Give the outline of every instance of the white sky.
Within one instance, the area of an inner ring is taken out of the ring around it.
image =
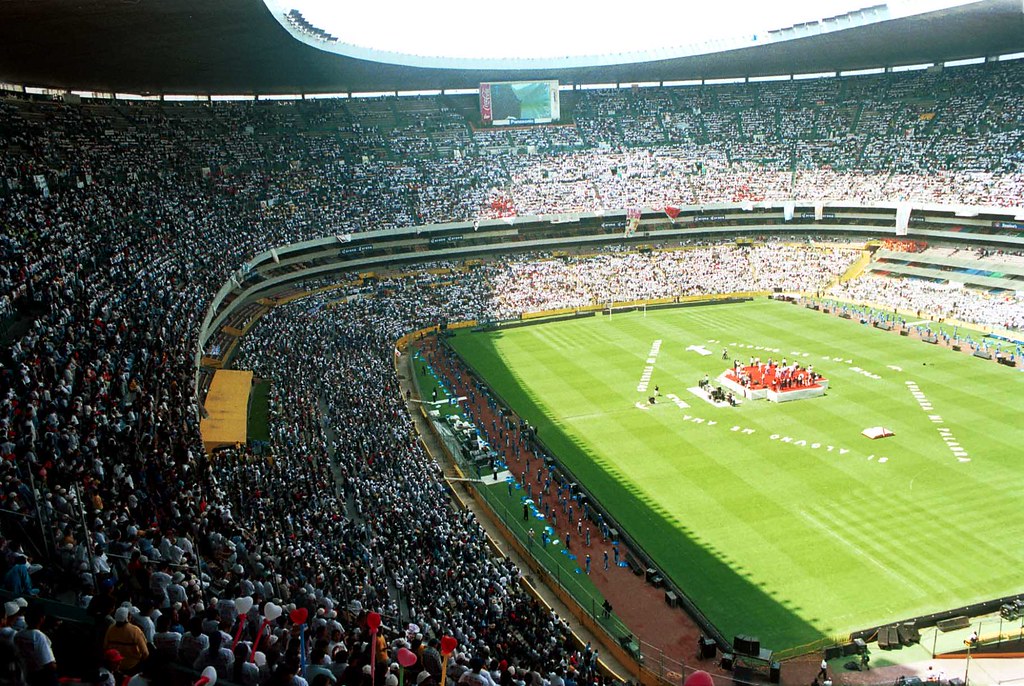
[[[686,45],[719,38],[749,37],[798,23],[823,18],[882,3],[882,0],[723,0],[707,2],[694,0],[590,0],[518,0],[491,2],[475,0],[369,0],[277,0],[286,9],[298,9],[310,23],[338,37],[343,42],[361,47],[420,56],[472,58],[546,58],[642,51]],[[916,11],[953,3],[940,0],[894,0],[888,5],[912,5]]]

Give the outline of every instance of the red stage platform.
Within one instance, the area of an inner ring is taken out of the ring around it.
[[[718,378],[722,385],[742,396],[751,400],[764,399],[774,402],[783,402],[823,396],[828,387],[828,380],[820,375],[814,375],[808,370],[795,365],[785,367],[762,365],[743,366],[723,372]]]

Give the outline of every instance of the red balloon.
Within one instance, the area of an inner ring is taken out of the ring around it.
[[[381,617],[379,613],[374,612],[370,612],[367,614],[366,621],[368,626],[372,632],[376,632],[379,627],[381,623]]]
[[[454,651],[458,644],[457,639],[450,636],[443,636],[441,640],[441,654],[444,656],[448,656]]]
[[[711,675],[707,672],[702,670],[698,670],[689,675],[684,682],[684,686],[715,686]]]
[[[418,658],[415,653],[404,647],[401,647],[397,653],[397,659],[399,664],[403,667],[407,668],[412,666],[416,663]]]
[[[289,616],[292,622],[297,625],[305,624],[308,617],[308,610],[304,607],[298,608],[291,611]]]

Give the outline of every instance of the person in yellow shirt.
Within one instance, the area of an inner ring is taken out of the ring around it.
[[[129,621],[129,607],[121,606],[115,612],[114,616],[115,624],[109,627],[105,635],[103,647],[104,651],[115,649],[122,655],[121,671],[126,674],[133,674],[137,672],[142,662],[148,658],[149,652],[145,637],[141,629]]]
[[[386,670],[386,666],[389,661],[388,643],[382,632],[379,632],[376,637],[375,655],[378,665],[384,664]]]

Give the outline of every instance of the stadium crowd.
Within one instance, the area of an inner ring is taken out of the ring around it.
[[[643,254],[612,251],[588,258],[509,257],[466,270],[459,264],[435,265],[450,275],[383,279],[372,298],[356,292],[314,297],[268,314],[242,342],[237,363],[275,380],[269,453],[241,447],[207,458],[199,436],[194,363],[199,327],[213,294],[252,254],[279,244],[328,235],[490,216],[719,201],[799,198],[898,199],[1019,206],[1024,184],[1020,166],[1024,108],[1012,95],[1024,84],[1024,68],[1002,64],[979,69],[796,84],[581,94],[574,124],[522,132],[477,133],[443,96],[412,109],[394,101],[215,104],[99,102],[79,106],[17,99],[0,100],[0,307],[3,365],[0,377],[0,505],[6,603],[0,655],[35,686],[69,675],[97,681],[141,670],[140,681],[162,682],[168,659],[244,684],[295,684],[304,663],[308,680],[367,686],[371,664],[375,683],[394,686],[397,648],[413,649],[417,685],[440,680],[439,638],[458,638],[449,678],[473,685],[559,686],[603,681],[593,648],[574,644],[563,621],[525,594],[513,565],[490,552],[478,521],[449,505],[438,471],[416,442],[391,363],[393,341],[408,330],[446,320],[504,318],[529,310],[738,290],[823,288],[853,261],[851,251],[770,245],[747,248],[716,246]],[[953,303],[919,284],[864,278],[845,287],[850,297],[1020,326],[1019,309],[1003,311],[974,291],[957,291]],[[98,625],[95,641],[79,646],[46,638],[40,604],[13,601],[69,590]],[[54,656],[82,648],[93,660],[68,665]],[[371,610],[386,616],[381,641],[371,640]],[[257,603],[242,621],[236,600],[247,596]],[[259,617],[276,605],[285,609],[265,627]],[[936,93],[927,106],[915,96]]]
[[[919,317],[929,317],[941,320],[948,319],[970,324],[975,324],[1002,329],[1024,329],[1024,301],[1014,294],[995,294],[968,288],[955,282],[937,283],[922,279],[902,278],[873,275],[865,275],[828,291],[829,296],[856,302],[869,303],[877,307],[916,311]]]
[[[770,243],[750,249],[727,245],[648,253],[605,254],[593,257],[553,260],[506,261],[501,271],[492,278],[494,291],[493,316],[499,319],[515,318],[525,312],[707,294],[780,289],[790,291],[814,291],[845,271],[861,253],[852,249],[834,248],[816,250],[808,247]]]

